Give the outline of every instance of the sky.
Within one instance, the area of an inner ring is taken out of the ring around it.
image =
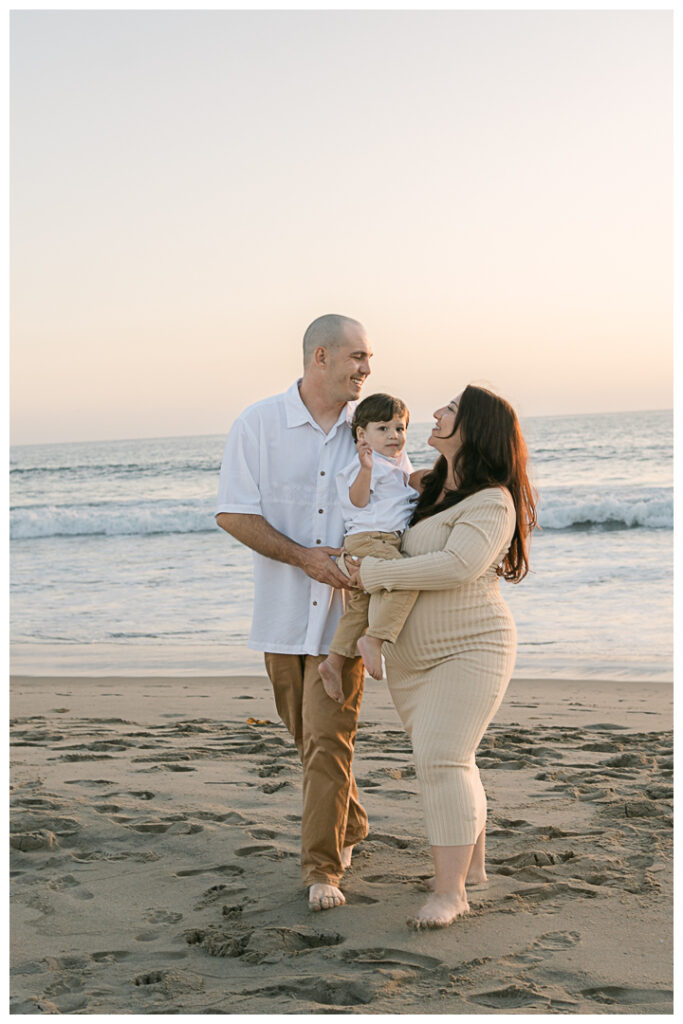
[[[423,420],[470,381],[487,384],[510,400],[522,416],[672,407],[672,13],[668,11],[416,11],[15,11],[11,17],[11,212],[11,439],[13,443],[224,433],[245,405],[286,388],[301,373],[301,339],[308,323],[325,312],[341,313],[363,321],[374,349],[373,373],[363,392],[390,391],[407,401],[413,421]]]

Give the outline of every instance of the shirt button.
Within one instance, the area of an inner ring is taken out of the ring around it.
[[[320,544],[322,543],[321,539],[317,539],[316,542],[316,544]]]
[[[319,509],[318,512],[319,514],[323,514],[324,510],[323,509]]]
[[[325,476],[325,471],[321,471],[320,474],[321,476]]]
[[[315,600],[312,602],[313,606],[317,606],[317,601]]]

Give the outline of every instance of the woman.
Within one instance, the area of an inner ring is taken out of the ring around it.
[[[444,927],[469,910],[465,885],[484,882],[486,799],[474,754],[505,693],[515,660],[516,634],[513,618],[499,592],[498,577],[517,583],[528,573],[528,535],[536,524],[534,494],[526,474],[527,452],[515,412],[507,402],[483,388],[470,385],[455,399],[434,413],[436,423],[428,443],[441,454],[431,471],[425,471],[419,482],[421,495],[402,546],[404,559],[389,561],[368,557],[349,565],[353,582],[372,594],[380,589],[421,591],[396,643],[383,645],[388,683],[394,703],[412,742],[435,869],[431,896],[408,924],[416,928]]]

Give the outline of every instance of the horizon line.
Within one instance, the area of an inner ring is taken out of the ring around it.
[[[24,447],[86,444],[113,443],[136,441],[174,440],[179,439],[226,436],[229,429],[223,431],[192,434],[172,434],[141,436],[88,438],[89,439],[53,441],[10,442],[10,449]],[[521,422],[539,419],[554,419],[628,414],[633,413],[674,412],[673,406],[663,408],[629,409],[588,412],[542,414],[519,416]],[[431,420],[413,420],[413,425],[427,425]]]

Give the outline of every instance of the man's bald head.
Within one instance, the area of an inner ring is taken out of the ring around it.
[[[347,340],[350,334],[359,332],[364,334],[364,328],[357,320],[337,314],[326,314],[313,321],[306,330],[303,340],[303,362],[305,367],[309,364],[316,350],[321,347],[331,351]]]

